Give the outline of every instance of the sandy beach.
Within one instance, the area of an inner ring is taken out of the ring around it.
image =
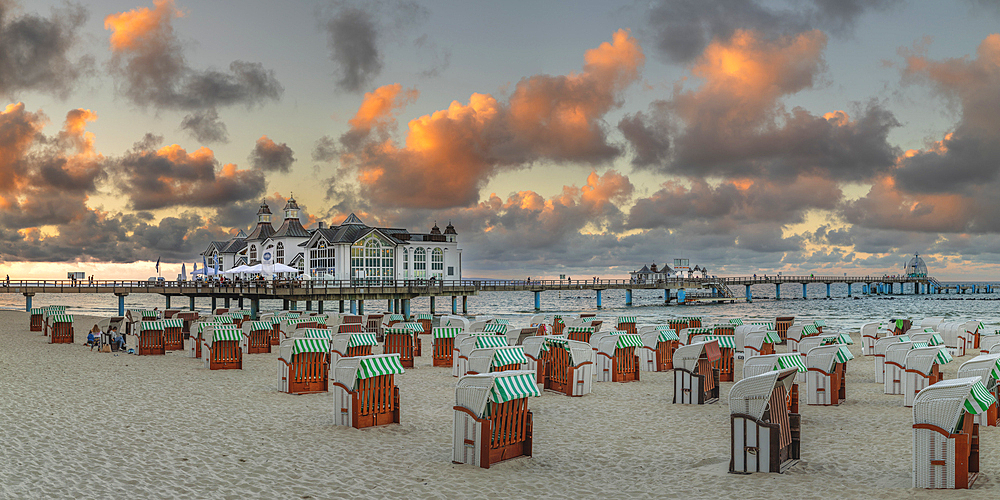
[[[971,491],[911,490],[911,410],[902,406],[902,396],[887,396],[873,380],[873,358],[862,356],[857,332],[848,371],[847,403],[836,407],[802,406],[802,461],[785,474],[729,475],[729,383],[723,383],[721,403],[703,406],[672,405],[672,373],[643,373],[640,383],[595,383],[593,394],[575,399],[549,392],[528,402],[534,416],[534,457],[495,464],[490,470],[450,463],[455,379],[449,369],[431,367],[429,338],[416,367],[395,378],[400,389],[402,424],[363,430],[334,426],[330,394],[294,396],[276,392],[276,354],[245,355],[243,370],[209,371],[181,350],[163,356],[101,354],[82,345],[96,318],[75,316],[76,345],[50,345],[39,332],[29,332],[27,313],[2,310],[0,320],[0,494],[1,498],[333,498],[358,497],[467,498],[994,498],[1000,495],[1000,428],[981,428],[981,475]],[[949,380],[968,355],[942,367]]]

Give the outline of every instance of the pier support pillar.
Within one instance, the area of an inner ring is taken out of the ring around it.
[[[31,294],[25,293],[24,295],[26,300],[25,303],[25,311],[29,313],[32,307],[32,303],[33,295],[35,294]],[[124,314],[119,314],[122,315]]]
[[[831,298],[831,285],[832,284],[828,283],[826,285],[826,296],[828,299]]]
[[[780,300],[781,296],[780,295],[780,283],[777,283],[775,284],[776,288],[776,300]]]
[[[632,297],[632,290],[630,289],[626,289],[625,292],[625,305],[627,306],[631,306],[633,302]]]
[[[852,296],[852,292],[851,287],[852,289],[852,283],[847,283],[847,296],[850,297]]]
[[[685,303],[686,299],[686,294],[685,290],[682,288],[678,290],[677,295],[677,302],[679,305],[683,305]]]
[[[462,311],[463,315],[468,313],[468,296],[462,296]]]
[[[307,300],[306,302],[305,300],[305,311],[311,311],[312,309],[312,301]]]
[[[237,300],[238,307],[242,310],[244,307],[244,299],[243,297],[239,297]]]
[[[259,298],[250,298],[250,316],[251,320],[256,321],[259,316]]]
[[[752,302],[752,300],[751,285],[745,285],[745,290],[746,302]]]
[[[670,299],[670,290],[668,289],[664,289],[664,302],[665,304],[669,303]]]
[[[324,312],[324,301],[318,301],[318,310],[319,314],[323,314]]]
[[[171,305],[171,296],[169,295],[165,295],[165,309],[170,309]]]
[[[290,310],[295,311],[297,310],[297,301],[295,300],[289,300],[289,306]]]
[[[193,296],[190,297],[190,302],[189,309],[190,311],[194,311],[195,309],[195,297]]]
[[[803,299],[807,299],[807,283],[802,283],[802,297]]]
[[[350,304],[350,312],[353,316],[357,314],[357,301],[351,299]]]
[[[457,296],[452,296],[451,299],[451,314],[453,315],[457,315]]]
[[[212,314],[214,314],[216,309],[217,309],[217,299],[215,296],[211,297],[211,304]],[[285,308],[287,309],[287,304]]]
[[[338,312],[342,314],[345,312],[345,301],[343,300],[339,300],[339,310]]]
[[[430,308],[430,314],[435,314],[436,304],[436,297],[432,296],[430,298],[429,296]]]
[[[230,299],[231,298],[228,297],[224,298],[224,307],[228,309],[229,307],[230,309]]]
[[[118,316],[125,316],[125,296],[128,294],[116,294],[118,297]]]
[[[365,314],[364,309],[364,300],[359,300],[357,301],[358,307],[357,306],[358,311],[357,315],[358,314],[363,316]]]
[[[402,313],[404,317],[409,318],[410,316],[410,299],[402,299]]]
[[[388,299],[387,302],[387,308],[386,310],[390,313],[397,313],[394,308],[394,303],[393,299]]]
[[[540,291],[535,291],[533,292],[534,296],[534,310],[539,312],[540,308]],[[598,291],[598,307],[600,307],[600,291]]]
[[[596,305],[599,310],[603,307],[602,300],[602,290],[596,290]],[[535,292],[536,294],[536,305],[538,302],[538,296],[539,292]],[[536,306],[536,310],[538,310],[537,304]]]

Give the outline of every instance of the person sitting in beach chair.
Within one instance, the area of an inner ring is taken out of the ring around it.
[[[99,337],[101,334],[100,330],[96,324],[95,324],[92,329],[88,334],[87,341],[85,346],[90,346],[92,352],[95,347],[100,347],[100,339]]]
[[[112,337],[113,339],[111,344],[112,348],[112,351],[125,351],[126,347],[125,341],[123,335],[119,332],[118,332],[116,327],[112,327]]]

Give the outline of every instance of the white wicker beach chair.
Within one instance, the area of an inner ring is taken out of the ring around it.
[[[468,319],[463,317],[452,315],[443,315],[440,320],[440,327],[458,327],[467,332],[470,331],[470,323]]]
[[[745,353],[746,343],[747,336],[753,333],[768,331],[765,325],[753,324],[736,325],[734,329],[735,345],[735,351],[738,353]]]
[[[675,350],[673,359],[674,383],[674,391],[673,404],[707,404],[717,402],[720,394],[719,385],[719,368],[712,368],[712,363],[722,357],[718,342],[713,340],[708,342],[699,342],[679,347]]]
[[[545,346],[548,350],[548,366],[544,380],[543,387],[570,396],[582,396],[591,393],[594,376],[594,355],[591,346],[585,342],[570,340],[557,336],[545,336]]]
[[[862,352],[862,356],[870,356],[874,355],[874,345],[877,340],[886,336],[889,332],[883,328],[883,323],[879,322],[870,322],[862,325],[860,329]]]
[[[874,379],[875,383],[884,383],[886,370],[884,365],[886,351],[890,345],[901,342],[909,341],[909,338],[905,336],[886,336],[888,337],[879,338],[876,342],[873,350],[873,354],[875,361]]]
[[[905,377],[905,361],[909,350],[922,347],[927,347],[926,343],[917,343],[910,341],[900,342],[889,345],[886,350],[885,360],[884,391],[885,394],[903,394],[903,384]]]
[[[545,343],[550,336],[534,336],[525,338],[521,346],[527,360],[524,369],[536,372],[536,379],[539,390],[543,390],[546,369],[545,365],[548,360],[547,357],[548,349]]]
[[[775,350],[774,345],[780,343],[781,339],[776,331],[760,330],[746,333],[744,340],[744,361],[754,357],[765,355],[775,354]],[[740,342],[737,338],[737,345]]]
[[[379,345],[375,333],[332,333],[332,347],[330,350],[330,362],[331,366],[336,366],[340,359],[345,357],[366,356],[373,354],[372,347]]]
[[[913,405],[913,442],[912,465],[914,488],[969,488],[978,477],[979,469],[979,425],[974,422],[973,415],[986,411],[995,400],[982,383],[980,377],[968,377],[938,382],[924,389],[915,397]]]
[[[496,347],[476,348],[471,351],[469,355],[469,369],[467,374],[489,373],[502,371],[517,370],[519,371],[525,369],[528,361],[526,357],[522,346],[504,346],[502,347]],[[485,339],[489,339],[492,337],[479,337],[480,340]]]
[[[790,352],[800,352],[799,344],[803,338],[820,334],[817,328],[813,323],[796,323],[789,327],[787,334],[787,345]]]
[[[950,362],[952,358],[945,347],[941,346],[914,348],[907,352],[904,362],[905,370],[903,384],[904,406],[910,407],[913,403],[913,399],[920,390],[944,379],[938,365]]]
[[[329,380],[328,344],[322,339],[311,339],[294,338],[281,341],[278,347],[277,376],[277,391],[293,394],[303,394],[321,392],[327,392]]]
[[[732,428],[730,473],[771,472],[781,473],[796,463],[801,455],[800,430],[801,419],[798,413],[790,410],[790,398],[797,370],[793,368],[764,373],[740,380],[730,389],[729,400]]]
[[[485,468],[500,461],[532,454],[532,415],[527,406],[527,398],[541,395],[534,381],[534,372],[528,371],[511,371],[462,376],[457,383],[453,433],[453,462],[473,464]]]
[[[595,355],[595,370],[597,377],[597,382],[630,382],[639,380],[639,373],[638,358],[634,351],[643,345],[641,337],[637,334],[619,333],[614,335],[601,335],[597,343],[597,351]],[[590,345],[595,346],[593,338],[600,334],[594,334]]]
[[[940,323],[944,322],[944,317],[928,317],[922,319],[919,323],[920,327],[936,328]]]
[[[334,402],[333,415],[335,425],[351,426],[360,428],[399,423],[400,418],[399,392],[393,376],[404,372],[399,353],[387,354],[341,358],[333,370],[333,382],[331,390]]]
[[[995,398],[1000,399],[1000,363],[1000,353],[994,354],[982,354],[962,364],[958,369],[957,378],[971,377],[975,376],[979,377],[986,388]],[[995,401],[987,411],[980,413],[976,418],[977,423],[983,426],[998,426],[998,405]]]
[[[807,405],[838,405],[846,399],[846,372],[847,362],[854,358],[847,346],[838,344],[813,347],[806,353],[806,365],[809,370],[806,374],[807,384]]]

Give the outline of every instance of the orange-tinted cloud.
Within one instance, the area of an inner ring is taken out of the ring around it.
[[[395,115],[408,104],[416,100],[419,94],[418,90],[412,89],[402,90],[402,84],[386,84],[372,92],[366,93],[362,104],[356,114],[348,123],[354,130],[366,132],[373,128],[379,128],[386,129],[395,125]]]
[[[285,143],[276,143],[271,139],[266,136],[263,136],[256,141],[255,146],[249,157],[251,165],[256,168],[266,171],[288,172],[295,160],[293,150]]]
[[[393,113],[412,98],[410,94],[402,94],[399,86],[384,87],[367,96],[348,133],[340,138],[344,149],[341,160],[360,181],[364,195],[383,206],[440,208],[473,204],[478,200],[480,188],[499,172],[524,168],[537,161],[597,163],[613,158],[621,152],[608,142],[602,119],[609,111],[620,106],[621,92],[637,80],[644,62],[644,56],[636,39],[623,30],[614,34],[612,41],[586,52],[583,72],[560,76],[536,75],[518,82],[509,100],[505,103],[488,94],[474,93],[465,104],[455,101],[447,108],[409,121],[405,144],[401,146],[379,134],[370,134],[371,127],[387,124]]]
[[[165,37],[172,36],[172,30],[171,19],[183,16],[183,12],[176,8],[173,0],[154,0],[154,10],[147,7],[140,7],[133,10],[106,16],[104,23],[105,30],[111,30],[110,43],[111,49],[116,52],[141,49],[145,45],[152,43],[157,43]]]

